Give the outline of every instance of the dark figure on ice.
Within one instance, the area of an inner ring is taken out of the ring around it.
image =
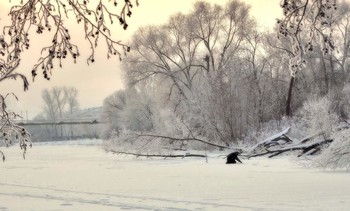
[[[239,160],[238,155],[241,153],[237,151],[236,151],[232,153],[231,153],[227,156],[227,160],[226,164],[233,164],[237,163],[236,161],[240,162],[241,163],[242,163],[240,159]]]

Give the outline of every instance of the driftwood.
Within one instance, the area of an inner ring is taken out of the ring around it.
[[[185,158],[196,157],[209,159],[206,153],[200,154],[186,153],[188,152],[181,153],[180,151],[187,151],[187,144],[190,142],[195,142],[200,143],[207,146],[205,148],[216,148],[220,150],[227,149],[232,149],[231,147],[210,142],[196,137],[191,133],[186,137],[174,137],[161,135],[149,134],[136,134],[138,133],[130,134],[122,140],[125,142],[134,142],[139,140],[143,141],[142,145],[138,147],[137,151],[121,150],[117,150],[109,148],[105,149],[106,152],[110,152],[114,154],[131,155],[136,157],[157,158]],[[143,152],[142,150],[155,143],[171,147],[164,148],[168,150],[170,149],[173,153],[165,154],[167,153],[152,154]],[[176,154],[175,151],[178,151]],[[227,157],[227,155],[224,156]]]

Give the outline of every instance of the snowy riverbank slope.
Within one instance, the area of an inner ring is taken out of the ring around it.
[[[225,165],[225,160],[221,158],[210,158],[207,164],[204,159],[138,159],[107,154],[96,146],[73,145],[65,146],[40,145],[28,150],[27,160],[22,160],[20,150],[16,147],[3,150],[7,157],[7,161],[0,164],[0,210],[139,210],[350,210],[350,174],[345,172],[329,172],[313,169],[304,169],[286,158],[279,158],[273,159],[259,158],[248,160],[243,160],[244,164],[230,165]]]

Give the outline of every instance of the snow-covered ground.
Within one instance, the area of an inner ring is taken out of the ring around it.
[[[138,159],[107,154],[96,145],[83,145],[79,144],[63,145],[48,145],[42,144],[36,146],[28,151],[26,160],[21,159],[21,151],[16,147],[3,150],[7,157],[7,161],[0,164],[0,210],[99,210],[231,210],[350,210],[350,176],[348,172],[327,172],[315,169],[307,169],[300,167],[297,163],[284,158],[269,159],[263,158],[257,158],[249,160],[243,160],[244,164],[226,165],[224,159],[215,157],[209,159],[207,164],[204,159]]]

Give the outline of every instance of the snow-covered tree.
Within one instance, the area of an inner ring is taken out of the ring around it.
[[[109,137],[113,131],[116,136],[122,131],[136,131],[140,132],[145,131],[149,131],[153,130],[154,126],[153,127],[154,122],[153,117],[156,107],[155,102],[152,101],[146,93],[143,93],[133,88],[125,90],[120,90],[108,97],[104,100],[103,111],[102,117],[107,124],[105,131],[104,137]]]
[[[197,2],[189,14],[176,14],[170,18],[168,22],[159,26],[146,26],[137,31],[133,37],[131,47],[136,50],[131,52],[123,64],[126,81],[131,85],[152,95],[158,101],[161,115],[173,110],[173,115],[158,119],[167,122],[177,122],[172,131],[166,130],[169,136],[175,137],[190,136],[226,146],[236,143],[243,138],[252,130],[259,130],[264,122],[274,119],[279,119],[284,113],[281,108],[286,99],[285,94],[288,87],[285,82],[286,74],[282,75],[281,61],[283,57],[279,51],[272,51],[266,41],[267,33],[262,33],[257,30],[255,20],[249,16],[249,7],[241,1],[233,0],[227,2],[225,6],[221,6],[203,1]],[[153,132],[164,135],[164,130],[157,131],[157,126]]]

